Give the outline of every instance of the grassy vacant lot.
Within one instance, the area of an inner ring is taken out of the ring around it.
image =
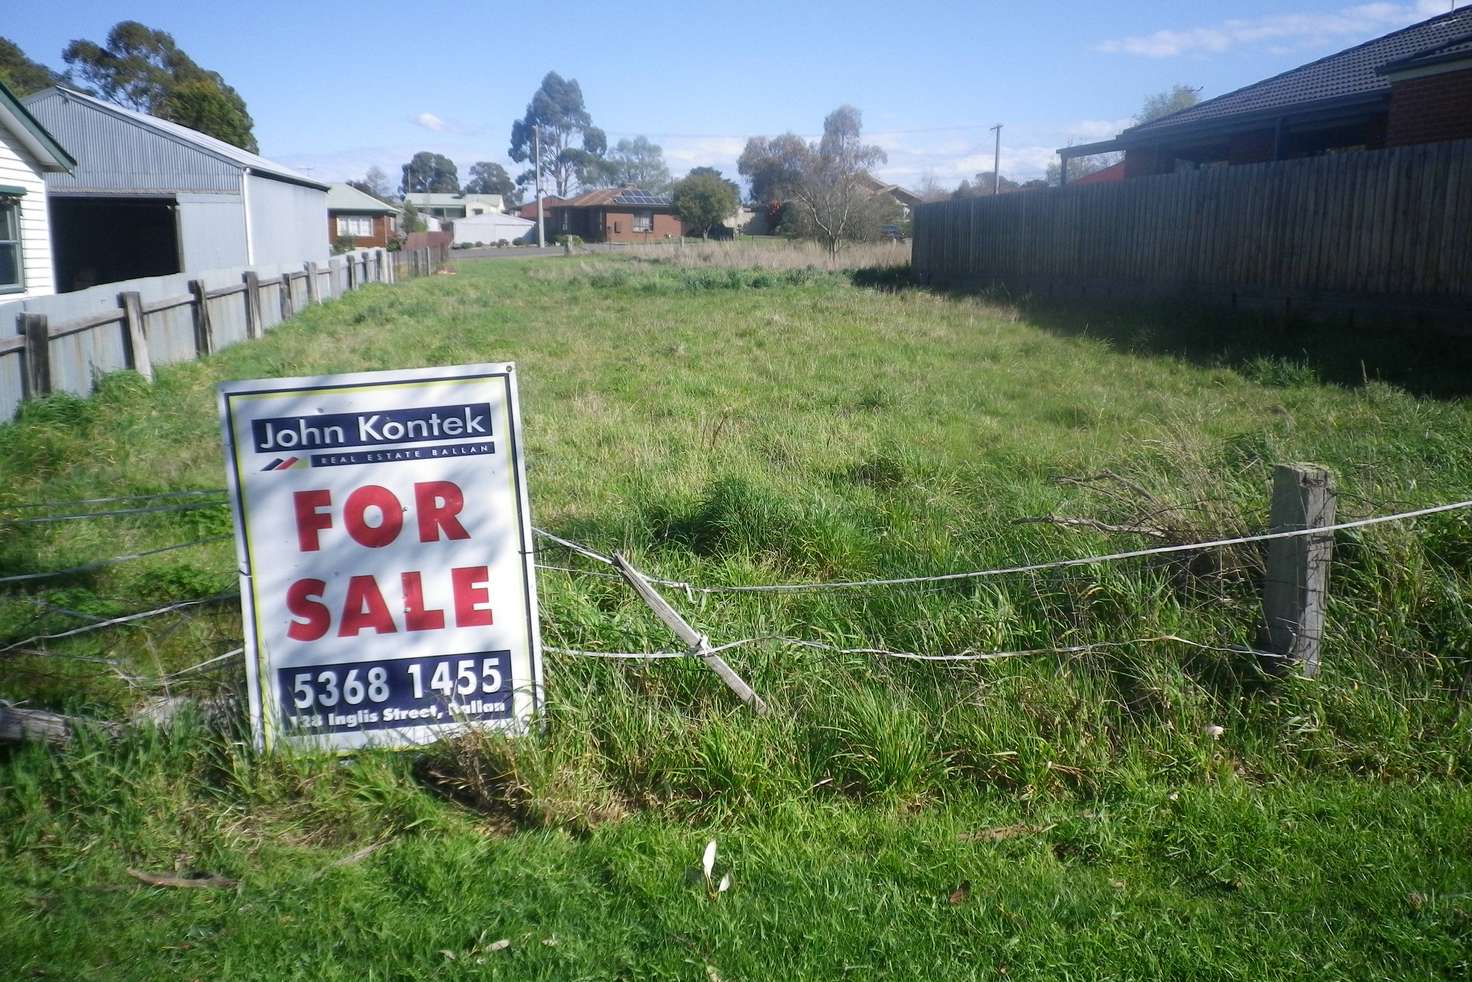
[[[770,640],[729,654],[775,711],[754,719],[700,666],[674,660],[637,665],[548,654],[549,711],[543,736],[516,744],[482,738],[414,754],[260,759],[237,740],[196,725],[0,755],[0,965],[64,977],[451,978],[1216,977],[1428,977],[1472,972],[1472,716],[1467,707],[1472,636],[1472,523],[1460,513],[1339,535],[1322,679],[1270,678],[1232,647],[1253,641],[1260,554],[1250,548],[1194,561],[1124,563],[923,588],[672,598],[716,642],[771,635],[927,653],[1083,648],[958,666],[830,654]],[[858,286],[840,272],[747,270],[603,258],[463,264],[457,276],[365,290],[305,314],[262,341],[163,371],[156,385],[111,377],[94,400],[50,399],[0,431],[0,517],[35,516],[28,503],[221,486],[212,386],[221,379],[509,359],[519,362],[536,522],[665,575],[708,584],[932,574],[1091,554],[1158,540],[1017,521],[1052,514],[1153,526],[1165,541],[1187,541],[1263,527],[1271,464],[1307,458],[1336,468],[1349,516],[1472,498],[1472,406],[1453,395],[1462,367],[1441,347],[1415,372],[1403,342],[1355,350],[1291,328],[1054,309]],[[142,698],[113,669],[153,680],[239,644],[238,613],[229,597],[134,627],[0,653],[0,695],[96,716],[120,716]],[[235,586],[226,542],[11,591],[0,604],[0,646],[96,617],[229,593]],[[0,530],[0,575],[42,570],[229,531],[224,506]],[[662,628],[622,584],[576,572],[542,571],[544,639],[555,646],[621,652],[670,648]],[[712,835],[735,886],[716,898],[687,876]],[[129,877],[127,869],[231,877],[229,889],[153,889]],[[172,680],[176,692],[240,684],[232,666]],[[1204,327],[1233,332],[1226,347],[1176,344]],[[549,548],[542,561],[583,571],[588,563]],[[1073,482],[1107,469],[1128,481]]]

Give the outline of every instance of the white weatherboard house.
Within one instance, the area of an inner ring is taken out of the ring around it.
[[[55,293],[45,173],[65,174],[75,166],[75,161],[4,85],[0,83],[0,303]]]
[[[68,149],[78,162],[71,172],[47,174],[57,291],[67,292],[98,284],[181,273],[195,274],[233,267],[288,265],[327,261],[327,185],[193,129],[56,85],[25,98],[25,108]]]

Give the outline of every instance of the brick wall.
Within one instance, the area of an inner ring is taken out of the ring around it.
[[[655,212],[653,216],[653,227],[651,231],[634,231],[634,213],[630,211],[619,211],[609,210],[604,213],[604,225],[605,241],[616,242],[634,242],[662,240],[667,237],[679,237],[683,230],[681,221],[674,214]]]
[[[1392,146],[1472,138],[1472,67],[1456,71],[1392,82],[1387,143]]]

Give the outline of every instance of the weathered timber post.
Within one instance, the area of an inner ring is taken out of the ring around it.
[[[708,639],[689,624],[654,588],[643,574],[629,563],[620,553],[614,553],[613,566],[634,589],[661,621],[686,644],[690,655],[698,658],[720,678],[725,685],[759,716],[768,713],[768,705],[711,647]]]
[[[1319,673],[1323,628],[1334,533],[1322,533],[1269,540],[1263,596],[1265,621],[1262,644],[1285,671],[1295,666],[1305,677],[1315,677]],[[1336,499],[1331,473],[1324,467],[1309,464],[1279,465],[1274,469],[1270,521],[1273,532],[1320,528],[1335,523]]]
[[[319,292],[320,286],[318,279],[318,268],[316,262],[307,262],[304,266],[307,277],[307,305],[319,304],[321,300]]]
[[[356,267],[351,252],[344,255],[347,279],[346,280],[346,291],[351,291],[356,288]]]
[[[373,252],[375,270],[374,277],[375,281],[380,282],[385,282],[384,265],[384,252],[380,249]]]
[[[147,380],[151,382],[154,377],[149,347],[147,341],[140,293],[136,291],[125,291],[118,294],[118,303],[124,312],[122,337],[124,357],[126,366],[136,371]]]
[[[291,292],[291,273],[283,271],[280,275],[280,294],[279,298],[281,318],[283,322],[291,318],[294,314],[294,303]]]
[[[260,302],[260,287],[258,274],[252,270],[243,274],[246,321],[246,332],[248,340],[258,338],[263,332]]]
[[[188,285],[192,297],[194,337],[197,357],[202,358],[212,353],[214,345],[208,302],[208,291],[203,280],[190,280]]]
[[[49,394],[52,390],[52,381],[49,342],[49,329],[47,316],[42,314],[22,313],[17,316],[17,332],[24,337],[23,357],[25,370],[22,374],[22,398],[36,398]]]

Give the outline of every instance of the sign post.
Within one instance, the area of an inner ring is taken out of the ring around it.
[[[522,454],[514,366],[509,363],[223,383],[218,393],[240,572],[252,728],[258,745],[337,750],[427,743],[472,725],[524,733],[543,701],[530,514]]]

